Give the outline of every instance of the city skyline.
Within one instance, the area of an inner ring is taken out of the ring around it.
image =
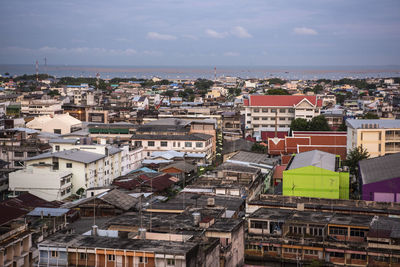
[[[400,1],[387,1],[383,4],[372,1],[279,1],[201,1],[158,1],[134,2],[121,0],[116,2],[96,1],[78,1],[58,2],[43,0],[34,2],[24,1],[2,1],[0,11],[1,16],[0,33],[6,37],[0,40],[0,64],[27,64],[48,57],[48,64],[91,65],[125,65],[202,66],[206,65],[265,66],[280,66],[385,65],[397,65],[400,59],[397,44],[400,40]]]

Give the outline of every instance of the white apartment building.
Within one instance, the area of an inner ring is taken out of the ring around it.
[[[43,166],[51,166],[51,169],[46,170],[49,172],[61,173],[70,172],[72,175],[72,193],[76,193],[77,190],[81,188],[87,189],[93,187],[106,186],[111,184],[114,179],[122,175],[122,168],[126,169],[127,167],[123,165],[123,150],[115,147],[102,145],[82,145],[69,143],[53,142],[52,144],[54,151],[46,153],[27,159],[25,165],[34,169],[40,168]],[[20,175],[19,180],[23,182],[25,180],[29,185],[29,177],[25,176],[23,172],[17,172],[16,174]],[[73,149],[66,149],[70,147],[76,147]],[[34,174],[37,171],[33,170]]]
[[[60,171],[54,170],[53,164],[40,163],[42,164],[33,164],[22,170],[9,173],[9,191],[16,193],[16,192],[27,191],[32,194],[48,201],[53,201],[55,200],[60,201],[72,195],[72,171]]]
[[[26,115],[49,115],[62,114],[63,112],[62,105],[62,101],[60,101],[53,99],[45,99],[47,100],[39,99],[33,99],[35,100],[29,99],[31,100],[25,100],[21,101],[21,114]]]
[[[371,158],[400,152],[400,120],[379,119],[375,120],[368,120],[346,119],[347,133],[347,150],[349,151],[356,147],[361,146],[369,152]]]
[[[277,117],[277,124],[279,128],[290,127],[292,120],[299,118],[310,120],[314,117],[320,115],[320,111],[322,107],[322,101],[318,100],[316,96],[288,95],[250,95],[248,99],[244,99],[245,125],[246,130],[250,130],[257,131],[269,127],[275,127],[275,122]]]
[[[149,158],[152,152],[159,151],[168,151],[172,150],[180,152],[195,153],[205,153],[207,159],[211,159],[213,155],[213,136],[208,134],[196,133],[197,134],[176,135],[172,134],[168,135],[163,135],[137,134],[132,136],[132,144],[135,144],[135,146],[143,146],[144,158]]]

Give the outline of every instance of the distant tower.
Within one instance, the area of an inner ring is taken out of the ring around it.
[[[216,71],[216,67],[214,67],[214,82],[216,82],[217,78],[217,77],[216,74],[217,76]]]
[[[36,60],[35,68],[36,72],[36,80],[38,83],[39,78],[38,80],[39,70],[38,60]]]
[[[47,75],[48,74],[47,71],[47,59],[48,58],[44,57],[44,71]]]

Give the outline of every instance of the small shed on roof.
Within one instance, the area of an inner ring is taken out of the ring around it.
[[[79,208],[82,217],[89,216],[93,216],[94,209],[96,212],[96,216],[113,216],[118,215],[129,210],[134,209],[139,200],[117,189],[112,189],[112,190],[105,192],[95,196],[80,200],[79,200],[68,205],[68,207],[73,208]]]

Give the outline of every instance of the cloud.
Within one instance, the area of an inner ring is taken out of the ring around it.
[[[225,56],[233,57],[240,56],[240,54],[236,52],[225,52],[224,55]]]
[[[232,34],[237,37],[242,38],[252,38],[252,36],[244,27],[240,26],[235,26],[237,27],[234,27],[231,31]]]
[[[155,32],[149,32],[147,33],[147,37],[148,39],[157,40],[175,40],[177,39],[176,36],[171,35],[167,34],[162,34]]]
[[[143,53],[144,55],[155,56],[161,56],[163,53],[159,51],[151,50],[144,50]]]
[[[293,31],[295,34],[302,35],[316,35],[318,34],[316,30],[310,28],[304,27],[297,27],[293,29]]]
[[[211,29],[207,29],[205,32],[207,36],[214,38],[220,38],[218,39],[225,38],[228,34],[226,32],[222,32],[220,33],[216,31]]]
[[[187,35],[182,35],[182,37],[193,40],[198,40],[198,37],[194,35],[189,35],[191,34]]]
[[[138,53],[135,49],[130,48],[126,49],[112,49],[100,48],[78,47],[69,48],[61,47],[62,48],[56,47],[52,47],[46,46],[35,49],[29,48],[17,47],[13,46],[11,47],[7,47],[6,50],[13,52],[33,54],[41,53],[42,54],[85,54],[89,53],[96,54],[121,55],[129,56]]]

